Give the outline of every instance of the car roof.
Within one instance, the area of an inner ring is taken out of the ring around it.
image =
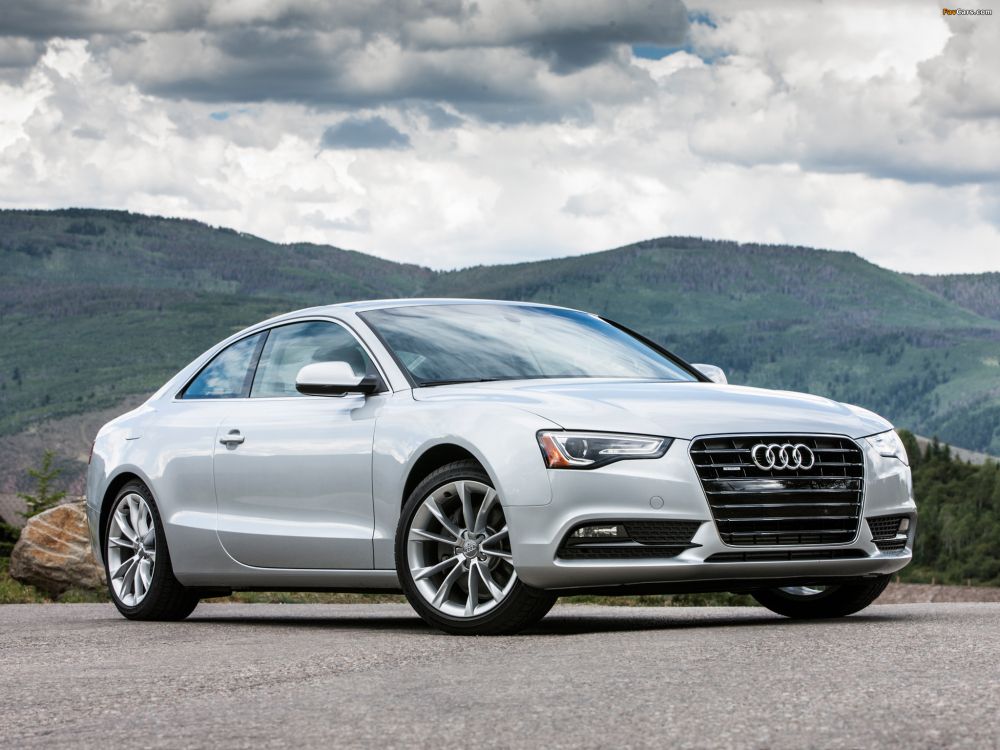
[[[494,304],[516,306],[547,307],[557,307],[542,303],[487,299],[459,298],[405,298],[401,299],[386,299],[340,303],[330,307],[347,308],[360,311],[407,306],[432,305],[467,304]]]
[[[280,316],[281,318],[293,316],[297,317],[310,314],[327,314],[337,316],[347,311],[356,313],[374,310],[410,306],[441,305],[492,304],[498,305],[560,309],[570,309],[558,306],[542,303],[505,300],[461,298],[392,298],[388,299],[355,301],[319,306],[293,311]]]
[[[226,340],[228,342],[250,332],[312,316],[332,317],[342,320],[358,313],[374,310],[408,306],[433,305],[461,305],[472,304],[481,305],[492,304],[510,306],[571,310],[563,307],[541,303],[486,299],[444,298],[399,298],[362,301],[354,301],[304,308],[282,313],[248,327]]]

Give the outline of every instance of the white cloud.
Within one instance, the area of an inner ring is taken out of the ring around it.
[[[995,121],[1000,115],[1000,76],[996,75],[1000,67],[1000,44],[996,21],[976,23],[985,19],[973,17],[948,17],[951,34],[941,55],[922,62],[919,66],[919,73],[923,83],[923,103],[943,114],[961,118],[989,118]]]
[[[670,233],[854,250],[880,264],[914,272],[1000,270],[1000,90],[994,17],[942,19],[939,6],[926,3],[692,3],[695,14],[686,48],[656,60],[634,58],[628,45],[679,43],[676,5],[651,16],[647,3],[428,3],[190,2],[145,7],[135,0],[132,14],[108,13],[109,3],[80,4],[72,14],[49,7],[49,21],[16,2],[0,27],[0,85],[0,205],[18,207],[101,206],[200,219],[278,240],[329,243],[439,267],[540,258],[598,250]]]

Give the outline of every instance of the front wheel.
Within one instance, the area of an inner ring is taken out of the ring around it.
[[[445,466],[433,472],[416,487],[404,506],[397,531],[395,548],[397,572],[407,599],[421,617],[429,624],[453,634],[489,635],[517,632],[541,619],[554,604],[556,597],[528,586],[518,579],[513,563],[508,529],[502,505],[489,477],[479,464],[473,461],[460,461]]]
[[[759,590],[751,594],[763,606],[778,614],[797,619],[818,619],[842,617],[861,611],[877,599],[889,583],[890,576],[881,576],[860,583],[838,584],[811,587],[801,586]]]
[[[126,618],[138,620],[181,620],[188,616],[198,604],[198,596],[180,584],[174,577],[162,523],[152,494],[145,484],[134,480],[125,485],[116,496],[107,519],[104,532],[105,567],[109,592],[116,607]]]

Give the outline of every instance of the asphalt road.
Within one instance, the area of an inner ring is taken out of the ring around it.
[[[529,635],[497,638],[451,638],[428,629],[404,605],[202,605],[188,621],[176,624],[133,623],[121,619],[110,605],[0,605],[0,744],[4,747],[436,747],[463,750],[494,747],[747,747],[751,748],[1000,747],[1000,604],[885,605],[840,621],[805,623],[786,621],[757,608],[636,608],[560,605]]]

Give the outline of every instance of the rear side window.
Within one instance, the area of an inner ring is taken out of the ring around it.
[[[358,341],[343,327],[337,324],[319,321],[312,321],[282,326],[271,330],[260,357],[250,394],[252,398],[300,396],[295,387],[296,376],[303,366],[317,362],[340,361],[348,363],[356,375],[364,376],[375,371],[370,359]]]
[[[250,387],[250,382],[253,374],[252,367],[264,337],[261,333],[240,340],[229,346],[213,358],[189,384],[183,394],[183,398],[190,399],[231,398],[246,397]]]

